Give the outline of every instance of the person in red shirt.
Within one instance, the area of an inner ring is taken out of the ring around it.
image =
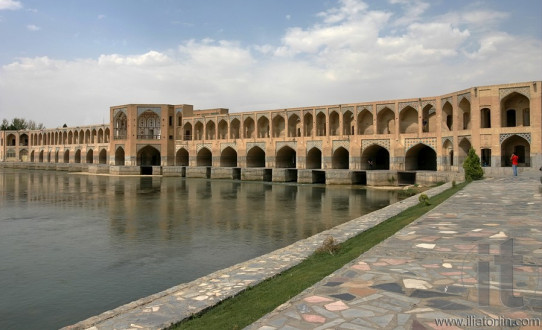
[[[517,176],[517,169],[518,161],[519,157],[514,153],[513,153],[510,159],[512,161],[513,173],[514,176]]]

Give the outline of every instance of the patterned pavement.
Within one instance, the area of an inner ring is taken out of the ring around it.
[[[473,183],[395,235],[276,309],[247,328],[252,330],[293,329],[467,329],[495,328],[542,329],[539,321],[542,317],[542,189],[537,173],[527,173],[523,176],[483,180]]]

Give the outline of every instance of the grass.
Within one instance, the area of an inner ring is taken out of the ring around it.
[[[389,237],[438,205],[464,187],[467,183],[461,183],[429,199],[428,204],[421,203],[406,210],[372,228],[365,231],[341,244],[339,249],[332,254],[327,252],[315,253],[298,265],[239,294],[215,306],[173,326],[169,329],[241,329],[251,324],[301,292],[356,258],[360,255]]]

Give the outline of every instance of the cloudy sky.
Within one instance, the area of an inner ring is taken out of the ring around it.
[[[48,127],[96,124],[109,121],[109,106],[133,103],[193,104],[196,109],[227,107],[232,112],[431,96],[482,85],[538,80],[542,79],[542,0],[497,1],[399,0],[227,0],[0,0],[0,118],[22,117],[44,123]]]

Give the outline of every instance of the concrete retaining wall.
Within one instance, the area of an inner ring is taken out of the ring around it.
[[[201,166],[199,167],[187,167],[186,170],[186,177],[189,178],[210,178],[211,171],[211,167]]]

